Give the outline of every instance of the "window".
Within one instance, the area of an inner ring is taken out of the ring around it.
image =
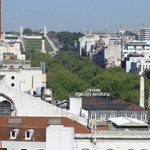
[[[147,119],[147,115],[145,114],[141,114],[141,121],[145,121]]]
[[[34,130],[32,129],[28,130],[25,132],[25,140],[31,140],[32,136],[34,132]]]
[[[19,129],[12,129],[14,130],[10,131],[10,139],[16,139],[19,132]]]
[[[122,113],[121,116],[122,117],[127,117],[127,114],[126,113]]]
[[[132,113],[134,114],[131,114],[131,118],[137,119],[135,118],[137,118],[137,114],[136,113]]]
[[[106,120],[106,114],[105,113],[101,113],[100,116],[100,120]]]
[[[4,102],[0,102],[0,108],[1,112],[0,110],[0,116],[10,116],[11,114],[11,103],[7,101],[2,101]]]
[[[26,137],[29,138],[30,138],[30,131],[27,131],[26,133]]]
[[[15,76],[11,76],[11,79],[14,80],[15,78]]]
[[[14,87],[16,85],[13,83],[11,83],[11,87]]]
[[[91,118],[92,120],[96,119],[96,114],[95,113],[91,113]]]
[[[109,117],[112,118],[116,117],[116,114],[114,113],[110,113]]]
[[[15,131],[11,131],[11,136],[14,137],[16,136]]]

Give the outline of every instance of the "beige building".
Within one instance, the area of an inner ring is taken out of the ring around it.
[[[2,39],[2,41],[0,41],[0,60],[25,60],[25,54],[22,54],[21,51],[22,49],[21,40],[18,36],[10,35],[4,35]]]
[[[40,87],[44,86],[41,84],[45,81],[42,81],[42,74],[43,76],[41,68],[3,68],[1,69],[0,70],[0,83],[4,84],[13,88],[17,89],[21,91],[28,92],[31,90],[35,90],[39,87]]]

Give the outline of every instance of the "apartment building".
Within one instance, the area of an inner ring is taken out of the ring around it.
[[[95,31],[85,32],[85,35],[77,40],[75,44],[75,48],[74,50],[81,56],[86,56],[91,58],[97,65],[106,68],[104,67],[108,67],[112,66],[112,64],[116,66],[120,66],[121,62],[121,52],[120,39],[119,37],[115,35],[111,35],[108,30],[103,30],[105,31]]]

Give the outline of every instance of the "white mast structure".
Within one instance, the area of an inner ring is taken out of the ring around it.
[[[140,106],[144,108],[144,80],[143,76],[141,76],[140,81]]]

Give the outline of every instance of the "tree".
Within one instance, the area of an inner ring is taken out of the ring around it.
[[[41,61],[42,61],[46,62],[47,78],[47,88],[52,88],[55,99],[57,99],[61,100],[66,99],[70,96],[72,96],[77,92],[82,92],[86,91],[87,88],[96,88],[101,89],[102,92],[105,92],[110,93],[112,98],[115,99],[120,99],[125,100],[132,103],[139,104],[140,79],[139,75],[130,74],[126,74],[124,70],[124,69],[118,67],[116,68],[102,69],[94,64],[89,58],[86,58],[82,57],[75,53],[70,51],[62,51],[54,57],[49,56],[48,54],[36,53],[31,54],[27,53],[27,58],[31,60],[32,64],[32,66],[36,67],[37,66],[38,67]],[[145,76],[145,100],[149,99],[148,98],[149,91],[150,87],[150,80],[148,80]],[[144,103],[147,104],[147,101]]]
[[[23,30],[23,34],[28,36],[32,35],[32,30],[28,28],[26,28]]]
[[[59,39],[58,40],[61,44],[62,45],[64,46],[61,48],[61,50],[66,51],[70,50],[73,51],[74,45],[74,41],[79,39],[79,38],[83,36],[84,35],[80,32],[76,33],[77,32],[71,32],[67,31],[59,32],[56,33],[51,31],[51,32],[48,33],[48,36],[51,38]]]

